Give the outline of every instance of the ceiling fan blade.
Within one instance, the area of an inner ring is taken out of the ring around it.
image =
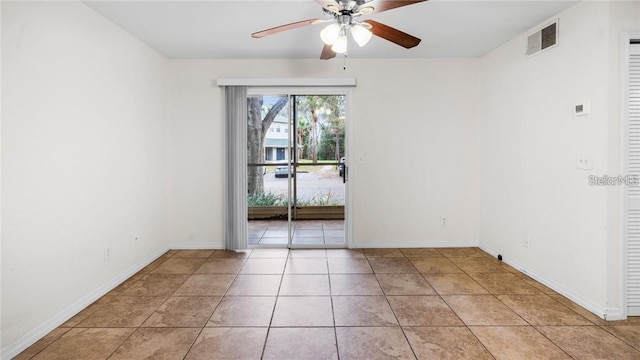
[[[253,33],[250,35],[254,38],[260,38],[282,32],[310,25],[321,23],[327,21],[322,19],[308,19],[310,20],[305,20],[283,25]]]
[[[365,3],[358,8],[373,7],[373,11],[369,12],[369,14],[379,13],[385,11],[417,3],[428,1],[429,0],[373,0],[373,1]]]
[[[327,45],[325,44],[322,50],[322,52],[320,58],[320,59],[325,60],[333,58],[337,55],[336,54],[331,48],[332,47],[331,45]]]
[[[418,38],[386,25],[372,20],[367,20],[363,22],[370,24],[372,27],[370,31],[375,35],[379,37],[383,38],[396,44],[408,49],[417,46],[422,40]]]
[[[315,2],[322,6],[325,9],[334,13],[335,13],[339,12],[342,8],[342,6],[338,4],[335,0],[315,0]]]

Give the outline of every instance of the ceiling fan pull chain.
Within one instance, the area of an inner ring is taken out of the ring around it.
[[[343,70],[347,71],[346,70],[346,66],[347,54],[345,51],[343,61]]]

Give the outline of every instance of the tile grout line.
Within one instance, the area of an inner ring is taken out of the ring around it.
[[[377,274],[370,261],[368,256],[365,254],[367,261],[373,272],[374,277],[376,280],[383,294],[383,295],[397,322],[401,332],[415,359],[419,359],[415,351],[413,346],[409,340],[401,323],[393,307],[390,302],[388,297],[378,278]],[[407,259],[402,252],[403,258]],[[413,266],[413,265],[408,259],[407,261]]]
[[[440,298],[460,321],[463,325],[465,329],[469,332],[486,351],[492,358],[496,359],[495,355],[494,355],[469,327],[469,326],[450,305],[434,287],[434,289]],[[450,256],[438,251],[443,257],[449,261],[465,275],[469,277],[473,281],[479,285],[482,288],[487,291],[487,294],[467,294],[462,296],[483,295],[490,295],[496,297],[492,293],[476,280],[466,271],[453,261]],[[429,284],[433,287],[433,285],[424,276],[421,272],[421,274]],[[448,294],[454,296],[457,294]],[[517,313],[518,317],[520,317]]]
[[[325,248],[325,253],[327,256],[327,276],[329,284],[329,295],[331,303],[332,316],[333,324],[334,339],[336,348],[336,352],[338,360],[340,360],[340,350],[338,340],[337,330],[337,326],[335,316],[335,308],[333,298],[333,292],[331,278],[331,273],[329,265],[329,258]]]
[[[600,325],[595,325],[598,327],[609,334],[613,336],[617,339],[621,341],[631,347],[640,352],[640,346],[636,347],[638,346],[634,345],[622,338],[606,329],[606,327],[613,327],[616,325],[606,325],[608,326]],[[624,326],[626,325],[621,325]]]
[[[149,318],[172,296],[170,295],[153,311],[136,327],[134,329],[129,336],[120,343],[107,357],[107,359],[111,358],[122,346],[125,343],[132,337]],[[170,259],[176,256],[176,252],[170,256],[164,261],[155,268],[160,266]],[[178,286],[174,292],[175,293],[179,287]],[[137,280],[134,284],[140,281],[141,280]],[[181,286],[185,283],[183,282],[180,286]],[[171,253],[171,250],[167,251]],[[114,296],[120,296],[119,294]],[[186,283],[186,278],[185,281]]]
[[[472,334],[472,335],[478,342],[487,352],[494,360],[496,357],[478,337],[460,317],[451,307],[441,295],[442,301],[453,311],[460,320],[464,326],[467,331]],[[468,274],[465,270],[461,268],[455,263],[447,256],[441,252],[440,253],[455,266],[462,271],[462,273],[469,277],[473,281],[477,283],[480,287],[487,291],[488,295],[492,293],[476,280]]]
[[[242,265],[235,274],[233,279],[223,294],[211,313],[206,320],[198,333],[187,350],[183,358],[184,360],[191,351],[197,340],[202,334],[207,326],[211,318],[222,302],[231,286],[236,279],[240,271],[244,266],[246,262],[250,255],[250,253],[247,257],[243,258],[243,263]],[[221,251],[228,251],[226,250],[214,250],[210,257],[208,257],[202,265],[198,269],[204,265],[207,260],[211,259],[216,252]],[[194,273],[197,272],[197,268]]]
[[[545,326],[543,325],[535,325],[521,315],[513,308],[499,298],[499,295],[510,296],[519,295],[528,296],[526,295],[534,296],[543,295],[561,304],[563,307],[588,321],[594,325],[582,325],[585,326],[597,326],[597,325],[553,298],[539,289],[532,286],[522,279],[518,278],[518,280],[528,284],[526,285],[533,288],[538,292],[533,294],[516,294],[518,293],[510,294],[507,293],[503,294],[496,294],[481,283],[470,273],[466,270],[460,268],[464,273],[478,283],[482,287],[492,296],[498,301],[505,306],[525,322],[528,324],[523,326],[531,328],[549,341],[563,353],[572,358],[573,358],[565,349],[541,332],[536,326]],[[501,327],[518,326],[516,325],[499,325]],[[513,273],[507,271],[503,272],[509,274],[516,276]],[[568,325],[548,325],[551,326],[570,326]],[[480,273],[472,273],[475,274],[482,274]],[[475,335],[473,331],[469,330]]]
[[[537,328],[535,326],[531,326],[534,330],[546,339],[555,346],[562,352],[568,356],[573,359],[576,359],[568,353],[565,349],[555,342],[550,338],[543,333]]]
[[[290,260],[291,250],[287,248],[287,255],[285,259],[285,263],[282,269],[282,274],[280,274],[280,280],[276,294],[274,303],[269,323],[267,327],[267,331],[261,353],[260,359],[263,359],[266,349],[267,343],[272,327],[273,320],[275,315],[276,308],[277,308],[280,296],[280,292],[285,272]]]
[[[218,306],[221,302],[223,298],[223,295],[218,302],[218,303],[214,308],[211,315],[210,315],[204,323],[204,324],[200,329],[195,337],[194,337],[189,346],[183,357],[183,359],[185,359],[191,350],[198,338],[202,333],[213,313]],[[212,258],[213,256],[218,250],[214,250],[212,254],[207,258],[205,260],[194,272],[190,277],[196,273],[207,261],[208,260]],[[178,287],[174,292],[174,293],[167,298],[167,300],[177,292],[180,287]],[[157,310],[157,309],[149,316],[150,318]],[[148,318],[141,324],[141,325],[148,320]],[[186,281],[185,279],[185,283],[188,279],[188,277]],[[165,300],[165,302],[163,304],[167,302]],[[159,309],[162,305],[158,308]],[[183,283],[183,284],[181,286],[185,284]],[[121,344],[120,347],[122,346]]]
[[[463,269],[454,262],[450,260],[455,265],[466,275],[487,291],[489,296],[490,295],[493,297],[499,302],[510,310],[526,323],[528,324],[523,326],[531,328],[551,342],[555,346],[563,353],[572,358],[564,349],[543,334],[532,324],[526,319],[519,314],[511,307],[500,299],[497,295],[519,295],[517,294],[495,294],[489,289],[484,285],[478,281],[473,275],[466,270]],[[489,350],[485,345],[469,327],[469,325],[465,324],[467,328],[484,348],[495,358],[495,356]],[[483,325],[489,327],[508,327],[519,326],[521,325]],[[540,293],[538,294],[544,294],[539,289],[535,289]],[[505,271],[506,274],[511,272]],[[518,280],[523,281],[522,278]],[[526,284],[530,286],[532,285]]]

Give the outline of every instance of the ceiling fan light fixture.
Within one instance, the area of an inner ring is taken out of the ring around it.
[[[336,40],[331,49],[336,53],[339,54],[346,53],[347,51],[347,39],[346,34],[341,34]]]
[[[340,25],[336,23],[332,23],[326,27],[320,32],[320,36],[323,42],[328,45],[332,45],[336,42],[340,35],[341,27]]]
[[[356,24],[351,27],[351,33],[354,39],[359,46],[362,47],[368,43],[371,40],[372,36],[372,32],[368,29],[360,24]]]

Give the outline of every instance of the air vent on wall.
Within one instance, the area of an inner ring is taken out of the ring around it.
[[[527,48],[526,55],[529,56],[536,54],[543,50],[551,48],[557,44],[558,36],[558,22],[557,20],[552,23],[539,30],[532,34],[528,36],[527,41]]]

